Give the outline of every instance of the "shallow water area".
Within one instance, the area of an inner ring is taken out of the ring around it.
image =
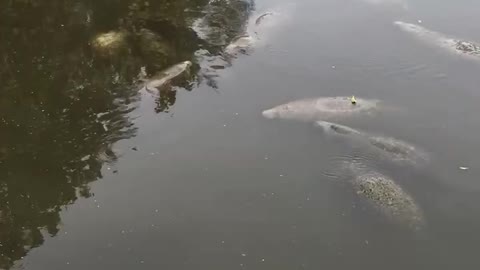
[[[395,25],[395,21],[414,23],[431,30],[479,43],[480,2],[474,1],[302,0],[294,3],[285,0],[147,1],[0,1],[0,214],[0,269],[279,269],[479,269],[477,246],[480,239],[480,172],[479,63],[413,37]],[[393,110],[336,119],[341,124],[356,130],[405,142],[425,151],[430,157],[422,166],[395,163],[363,143],[325,136],[313,122],[268,120],[261,114],[264,110],[296,100],[317,97],[353,97],[361,100],[378,100]],[[386,217],[358,194],[341,164],[361,162],[370,170],[388,176],[412,198],[425,220],[421,230],[415,231]],[[163,81],[154,94],[141,91],[140,71],[151,77],[170,66],[191,60],[188,74]],[[236,37],[247,34],[256,40],[248,49],[229,57],[225,50]],[[126,33],[112,51],[104,46],[100,52],[92,40],[105,33]],[[272,12],[255,25],[259,15]]]

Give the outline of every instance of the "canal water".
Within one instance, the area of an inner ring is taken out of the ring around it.
[[[479,269],[478,251],[480,220],[480,57],[459,52],[421,32],[406,31],[393,22],[412,23],[446,38],[480,42],[480,2],[471,0],[298,0],[180,0],[139,1],[133,0],[36,1],[0,0],[0,269],[421,269]],[[263,110],[301,98],[352,96],[381,100],[384,109],[374,114],[343,118],[339,123],[378,136],[390,137],[410,143],[429,156],[426,164],[398,163],[349,138],[330,137],[310,123],[263,118]],[[421,211],[424,225],[417,231],[397,223],[355,190],[340,164],[361,160],[370,169],[392,178],[414,201]],[[142,88],[142,77],[149,77],[174,64],[187,60],[193,62],[187,73],[154,90]],[[253,41],[248,47],[229,54],[224,50],[237,36],[248,33]],[[107,38],[115,39],[106,45],[102,42]]]

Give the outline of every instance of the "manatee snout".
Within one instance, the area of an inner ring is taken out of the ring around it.
[[[323,121],[316,121],[313,125],[314,127],[319,128],[322,132],[326,132],[330,127],[330,126],[327,122]]]
[[[273,109],[268,109],[270,110],[266,110],[262,112],[262,114],[265,118],[269,119],[273,119],[278,117],[278,113],[277,110]]]

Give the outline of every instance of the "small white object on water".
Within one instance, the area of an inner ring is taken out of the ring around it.
[[[466,167],[459,167],[460,170],[467,170],[470,168]]]
[[[265,262],[265,259],[261,258],[263,259],[260,261]]]
[[[154,209],[156,210],[154,211],[158,213],[160,211],[158,209]]]
[[[335,69],[337,67],[334,65],[330,67],[333,69]]]
[[[416,21],[420,24],[422,23],[422,20],[420,20]]]
[[[246,257],[248,255],[246,253],[242,253],[241,255],[242,257]]]
[[[281,174],[280,173],[280,177],[283,177],[285,175]]]

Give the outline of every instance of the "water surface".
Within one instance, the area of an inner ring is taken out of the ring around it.
[[[480,153],[479,82],[480,61],[466,59],[421,42],[392,24],[397,20],[419,24],[431,30],[467,40],[480,42],[478,30],[480,3],[472,0],[444,1],[423,0],[413,1],[308,0],[206,1],[15,1],[1,0],[0,11],[0,269],[304,269],[427,269],[478,268],[477,250],[480,224]],[[329,139],[311,124],[265,119],[261,111],[297,99],[325,96],[352,96],[383,100],[394,109],[369,117],[346,119],[341,124],[371,133],[393,137],[420,147],[430,154],[430,163],[422,167],[393,163],[348,140]],[[417,233],[391,222],[364,202],[343,178],[337,164],[355,159],[392,178],[415,199],[425,216],[426,227]],[[137,76],[143,66],[150,76],[173,64],[188,60],[194,62],[190,76],[176,81],[156,95],[141,92]],[[126,33],[128,37],[119,49],[105,55],[92,47],[94,36],[111,31]],[[228,58],[221,52],[233,38],[246,32],[259,37],[249,52]],[[263,19],[264,27],[255,31],[255,18],[270,10],[276,15]]]

